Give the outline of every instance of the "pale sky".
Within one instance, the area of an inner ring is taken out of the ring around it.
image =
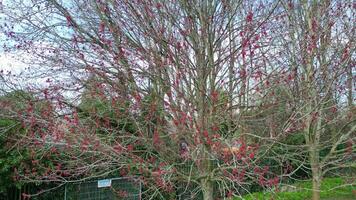
[[[0,70],[2,70],[5,72],[10,71],[13,73],[18,74],[22,71],[28,66],[20,61],[23,59],[24,58],[23,55],[21,55],[14,53],[10,53],[0,52]],[[18,57],[21,57],[21,59],[20,58]]]

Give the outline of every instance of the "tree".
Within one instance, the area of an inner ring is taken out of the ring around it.
[[[36,164],[35,159],[35,153],[34,149],[26,148],[22,148],[20,147],[27,144],[23,137],[26,136],[27,130],[21,120],[27,117],[22,112],[27,109],[27,104],[32,101],[33,97],[32,95],[18,89],[17,91],[7,92],[0,97],[1,112],[0,119],[0,147],[0,174],[1,178],[0,185],[1,197],[6,199],[25,198],[25,196],[22,196],[21,192],[26,192],[33,191],[31,192],[39,191],[35,184],[29,184],[27,180],[19,180],[19,174],[23,173],[28,174],[31,172],[35,174],[37,169],[33,168]],[[42,191],[49,186],[41,183]],[[47,161],[40,161],[41,163],[45,163]],[[38,106],[34,109],[38,111]],[[23,117],[19,116],[23,114]]]
[[[281,33],[286,35],[281,42],[287,48],[282,55],[285,59],[286,65],[290,66],[293,79],[291,92],[294,103],[293,108],[294,112],[290,124],[291,128],[304,134],[304,143],[308,156],[307,160],[310,165],[313,179],[313,200],[320,200],[320,184],[323,176],[331,170],[353,166],[350,157],[355,153],[352,144],[355,138],[355,119],[345,104],[345,99],[349,99],[347,104],[352,105],[351,101],[352,95],[350,83],[350,70],[349,66],[352,61],[352,53],[355,47],[355,43],[350,37],[354,32],[355,27],[350,24],[354,16],[351,3],[347,2],[327,1],[305,1],[299,2],[292,1],[283,4],[285,20],[282,20]],[[348,94],[344,94],[345,88],[348,88]],[[349,148],[344,146],[349,142]]]
[[[266,152],[279,143],[294,130],[302,131],[304,135],[314,180],[315,200],[320,182],[320,148],[325,146],[320,137],[322,132],[345,117],[344,112],[330,121],[326,121],[327,111],[333,105],[344,108],[341,104],[345,95],[337,90],[347,75],[350,92],[350,69],[347,74],[340,66],[350,62],[354,46],[350,22],[333,13],[340,19],[333,27],[346,27],[348,40],[341,34],[329,30],[327,20],[332,18],[321,9],[334,8],[326,3],[264,1],[257,2],[231,1],[184,0],[174,1],[79,0],[62,2],[55,0],[26,2],[16,0],[4,7],[7,18],[13,26],[3,26],[4,32],[13,43],[7,44],[7,50],[16,49],[29,52],[35,57],[27,61],[34,70],[29,75],[47,77],[42,87],[29,86],[38,98],[48,102],[40,115],[28,114],[33,117],[26,123],[33,131],[27,146],[36,146],[40,155],[50,150],[59,155],[55,158],[57,165],[37,177],[42,180],[67,181],[85,177],[100,177],[120,171],[122,175],[138,175],[145,186],[145,194],[151,197],[163,198],[176,192],[180,195],[200,195],[207,200],[213,199],[215,193],[221,197],[240,196],[249,191],[248,184],[257,183],[265,187],[277,186],[280,179],[262,164]],[[355,132],[352,125],[340,138],[331,144],[330,155],[323,158],[327,160],[335,155],[335,149]],[[336,55],[343,55],[339,63]]]
[[[1,169],[0,174],[2,178],[0,182],[0,190],[2,194],[6,194],[8,188],[14,187],[15,186],[15,182],[13,181],[14,175],[13,171],[12,167],[17,165],[21,163],[22,161],[26,159],[26,156],[24,159],[23,155],[19,154],[15,151],[11,151],[11,149],[10,142],[6,140],[7,136],[6,133],[11,132],[9,131],[14,131],[14,124],[12,121],[8,120],[3,120],[3,118],[0,122],[0,126],[2,130],[4,129],[8,131],[1,131],[2,133],[0,140],[1,147],[0,152],[0,163]]]

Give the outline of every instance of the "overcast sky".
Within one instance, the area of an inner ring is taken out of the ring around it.
[[[0,70],[2,70],[5,72],[10,71],[17,74],[24,70],[27,66],[23,63],[20,60],[24,58],[23,55],[19,55],[15,53],[6,53],[2,51],[0,53]],[[21,59],[18,58],[21,56]]]

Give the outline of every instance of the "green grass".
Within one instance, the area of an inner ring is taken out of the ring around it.
[[[278,200],[306,200],[311,199],[312,193],[311,189],[312,185],[311,180],[296,183],[293,185],[297,187],[297,191],[293,192],[273,192],[269,191],[265,192],[259,192],[244,196],[243,199],[248,200],[271,200],[269,199]],[[345,184],[341,178],[325,178],[322,182],[321,187],[321,191],[320,195],[322,200],[351,200],[356,199],[356,196],[351,192],[356,189],[355,185],[353,186],[347,185],[349,186],[338,187]],[[240,199],[239,197],[234,200]]]

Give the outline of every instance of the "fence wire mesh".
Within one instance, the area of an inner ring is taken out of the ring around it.
[[[99,187],[98,182],[99,180],[90,181],[73,183],[66,185],[65,194],[65,200],[114,200],[141,200],[141,185],[140,181],[134,178],[111,178],[111,184],[107,186],[103,187]]]

